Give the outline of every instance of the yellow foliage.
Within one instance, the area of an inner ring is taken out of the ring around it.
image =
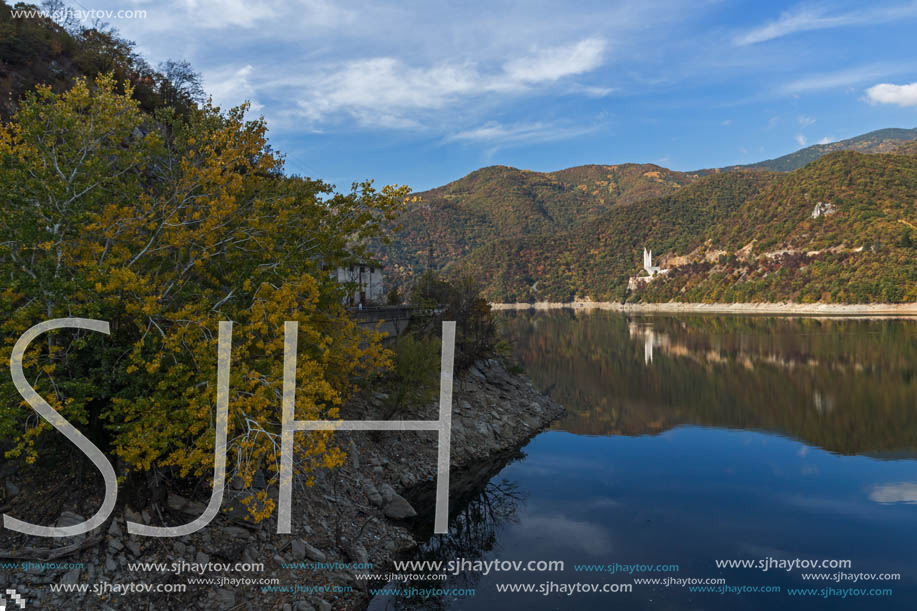
[[[336,418],[338,408],[360,380],[391,363],[377,336],[355,325],[341,305],[341,291],[326,272],[367,238],[378,233],[407,198],[407,189],[387,186],[378,192],[367,182],[348,194],[334,194],[324,183],[282,175],[282,161],[267,148],[265,122],[245,120],[245,106],[223,114],[207,105],[181,121],[165,112],[154,121],[140,112],[127,84],[123,95],[110,77],[100,77],[91,89],[84,80],[60,95],[39,87],[9,124],[0,127],[0,199],[4,203],[0,239],[0,271],[9,282],[3,289],[0,358],[7,360],[13,343],[29,326],[50,318],[76,316],[110,321],[111,336],[54,332],[30,348],[24,365],[42,396],[74,424],[103,421],[114,453],[134,469],[171,468],[181,475],[207,476],[213,464],[217,329],[220,320],[234,321],[230,383],[229,465],[246,482],[258,468],[273,474],[278,469],[284,321],[298,321],[300,332],[297,370],[296,419]],[[36,457],[35,441],[50,427],[21,405],[0,410],[0,432],[15,444],[9,456]],[[298,435],[296,463],[299,474],[339,466],[345,458],[329,431]],[[9,381],[0,386],[5,406],[20,404]],[[273,502],[258,503],[257,520],[271,513]]]

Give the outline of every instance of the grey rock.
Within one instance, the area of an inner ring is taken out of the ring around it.
[[[260,562],[256,558],[255,554],[250,546],[246,546],[243,552],[242,558],[244,563],[251,563]]]
[[[221,529],[222,532],[231,537],[235,538],[239,538],[246,539],[250,538],[250,533],[246,528],[232,526],[228,526]]]
[[[301,543],[303,543],[305,550],[305,556],[311,560],[318,562],[324,562],[326,559],[326,555],[322,551],[315,547],[304,541]]]
[[[360,454],[358,449],[354,445],[351,441],[349,455],[351,459],[351,463],[355,471],[359,471],[361,466]]]
[[[140,544],[136,541],[132,540],[128,540],[125,544],[128,550],[135,556],[139,556],[141,553],[141,549]]]
[[[328,602],[322,599],[318,599],[316,602],[318,611],[332,611],[332,605]]]
[[[72,526],[84,522],[85,518],[73,512],[67,511],[63,511],[60,515],[56,523],[56,527],[63,527]]]
[[[352,560],[357,563],[362,564],[369,564],[369,555],[366,549],[358,543],[352,546],[351,550]]]
[[[383,499],[386,503],[390,502],[396,493],[392,486],[388,484],[383,484],[379,489],[380,492]]]
[[[312,605],[305,601],[296,601],[293,605],[293,611],[315,611],[315,609]]]
[[[417,513],[407,500],[395,493],[383,509],[383,512],[386,517],[397,520],[415,517]]]
[[[197,516],[203,514],[207,506],[203,503],[191,500],[176,494],[169,493],[167,499],[167,505],[170,510],[176,511],[187,514]]]
[[[295,539],[291,541],[291,550],[294,560],[304,560],[306,556],[305,546],[305,542],[299,539]]]
[[[12,498],[18,496],[20,492],[19,488],[11,479],[7,479],[4,484],[5,491],[8,498]]]
[[[77,525],[85,521],[85,518],[73,512],[67,511],[63,511],[60,515],[56,523],[56,527],[65,527]],[[86,533],[74,536],[69,540],[76,541],[83,541],[86,537]]]
[[[210,556],[204,552],[201,551],[196,554],[195,558],[195,562],[202,565],[207,564],[210,560]]]
[[[60,582],[60,583],[65,584],[75,584],[79,582],[80,576],[80,568],[74,568],[65,573],[64,575]]]
[[[231,590],[223,589],[217,589],[214,594],[215,594],[216,603],[219,609],[229,609],[235,605],[236,597],[235,593]]]
[[[384,501],[382,496],[379,491],[372,482],[368,482],[366,486],[366,491],[367,497],[370,503],[375,506],[380,507],[383,505]]]

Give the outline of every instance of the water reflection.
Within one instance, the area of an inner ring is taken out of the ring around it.
[[[510,313],[501,317],[505,330],[512,339],[516,355],[534,381],[568,409],[570,416],[556,425],[555,429],[590,435],[652,435],[685,424],[776,431],[841,454],[877,453],[917,448],[917,321],[689,316],[628,317],[610,312],[580,313],[557,311],[536,314]]]
[[[917,607],[917,527],[917,376],[917,321],[873,321],[723,317],[629,317],[607,312],[580,313],[509,313],[500,319],[520,362],[537,385],[566,407],[570,415],[525,447],[525,456],[503,468],[492,482],[513,481],[508,502],[500,504],[486,495],[473,499],[453,521],[454,532],[425,546],[422,557],[450,560],[460,557],[488,560],[563,560],[563,573],[467,574],[448,582],[448,587],[475,587],[475,596],[438,600],[435,604],[454,609],[588,609],[705,610],[912,609]],[[661,577],[724,579],[729,586],[778,586],[781,594],[701,594],[684,588],[634,583],[651,575],[574,571],[574,564],[678,564],[679,570]],[[894,582],[806,581],[800,571],[717,568],[715,559],[766,559],[850,559],[849,573],[901,574]],[[789,588],[870,588],[890,586],[894,595],[880,599],[788,596]],[[633,593],[544,595],[537,590],[546,583],[633,584]],[[531,584],[536,590],[530,594],[500,594],[498,584]],[[403,601],[405,608],[430,608],[431,602]]]
[[[875,486],[869,494],[869,498],[874,501],[880,503],[917,503],[917,482],[902,482],[902,483],[882,485]]]
[[[454,568],[447,571],[448,580],[421,580],[404,583],[392,582],[387,587],[394,590],[404,585],[418,589],[475,588],[481,577],[481,572],[473,570],[475,560],[479,561],[495,548],[499,532],[506,526],[517,521],[517,513],[525,498],[517,483],[504,479],[494,479],[480,487],[457,504],[458,510],[450,516],[450,528],[448,533],[443,535],[433,535],[422,545],[412,559],[420,561],[462,561]],[[410,609],[445,609],[455,602],[455,598],[447,596],[428,596],[421,602],[415,597],[410,598],[380,595],[371,602],[370,611]]]

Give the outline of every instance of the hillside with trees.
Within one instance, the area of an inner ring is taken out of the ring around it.
[[[397,238],[387,245],[379,245],[380,256],[399,277],[407,279],[430,268],[437,269],[470,253],[475,249],[497,239],[539,235],[570,229],[603,213],[616,206],[624,206],[649,198],[673,193],[684,185],[696,180],[697,176],[673,171],[651,164],[625,164],[616,166],[594,165],[576,167],[550,173],[535,172],[503,166],[486,167],[437,189],[415,194],[399,219],[400,229]]]
[[[746,165],[726,167],[722,170],[741,169],[759,169],[784,172],[798,169],[832,152],[845,151],[852,151],[864,153],[884,153],[893,152],[904,143],[917,141],[917,129],[887,128],[860,135],[852,138],[824,144],[816,144],[777,158]]]
[[[876,244],[906,245],[915,217],[907,211],[908,162],[898,158],[917,151],[917,129],[883,129],[842,141],[811,146],[783,157],[749,165],[681,173],[650,164],[590,165],[545,173],[500,166],[485,167],[442,187],[413,195],[399,219],[399,233],[388,245],[377,244],[377,251],[397,281],[406,282],[426,270],[465,268],[483,278],[490,298],[497,301],[570,300],[580,298],[624,300],[694,299],[702,301],[795,299],[850,302],[908,300],[907,266],[881,271],[882,280],[864,284],[854,279],[904,254],[874,251]],[[628,278],[636,274],[644,245],[663,257],[662,264],[678,263],[681,268],[666,281],[643,285],[629,296]],[[845,290],[815,282],[806,291],[783,285],[812,282],[812,269],[797,277],[795,269],[806,266],[800,255],[815,250],[829,273],[853,283]],[[817,227],[805,222],[820,198],[827,202],[827,214]],[[856,222],[847,214],[835,215],[834,199],[856,206]],[[771,253],[757,265],[747,258],[755,253]],[[869,246],[869,252],[858,251],[855,266],[848,250]],[[744,257],[744,267],[729,266],[729,261]],[[882,215],[897,216],[888,222],[877,220]],[[783,269],[779,280],[772,274]]]
[[[481,248],[455,266],[467,266],[481,274],[494,301],[521,302],[538,300],[565,301],[583,297],[598,300],[716,302],[780,301],[862,303],[879,302],[899,303],[917,300],[917,267],[913,261],[917,242],[917,156],[910,154],[867,154],[838,151],[787,174],[744,170],[711,175],[670,195],[615,209],[573,231],[544,236],[501,240]],[[643,246],[654,250],[661,266],[671,271],[629,291],[628,278],[639,274]]]
[[[248,117],[246,106],[223,110],[199,99],[197,78],[186,62],[166,62],[163,67],[171,78],[149,68],[116,33],[65,26],[41,17],[12,19],[8,5],[0,5],[0,79],[5,103],[0,128],[0,330],[0,359],[9,364],[16,340],[29,328],[46,320],[75,317],[108,322],[109,334],[69,329],[51,331],[30,345],[21,363],[33,389],[104,453],[116,458],[130,494],[147,495],[163,481],[205,481],[213,467],[214,433],[213,405],[219,323],[231,320],[233,357],[228,412],[230,474],[248,492],[255,472],[276,478],[285,321],[299,322],[298,376],[309,383],[296,386],[296,419],[331,418],[360,385],[390,368],[391,352],[382,346],[380,333],[356,325],[343,303],[344,288],[328,271],[367,257],[364,241],[384,235],[408,190],[362,183],[342,194],[323,182],[285,174],[282,158],[269,147],[265,121]],[[0,384],[0,449],[5,459],[63,467],[75,462],[72,451],[46,420],[35,417],[8,375]],[[301,475],[340,465],[345,455],[326,432],[314,432],[296,446],[296,468]],[[248,505],[251,520],[261,520],[271,514],[275,502],[262,497]]]
[[[668,196],[646,200],[626,206],[616,207],[598,218],[578,226],[575,230],[551,235],[499,240],[477,250],[466,259],[452,265],[477,271],[487,286],[487,295],[496,301],[521,302],[541,300],[564,301],[587,295],[599,300],[624,299],[629,275],[634,275],[644,246],[648,245],[661,252],[690,252],[703,245],[706,233],[718,225],[729,222],[742,202],[756,194],[771,179],[771,175],[761,172],[744,171],[719,174],[706,177]]]
[[[159,108],[170,107],[180,114],[187,114],[195,103],[203,100],[203,91],[199,78],[186,61],[166,61],[156,70],[134,50],[134,43],[124,39],[104,23],[98,23],[86,28],[71,18],[58,22],[43,17],[14,18],[11,5],[0,2],[0,119],[8,120],[17,109],[23,96],[39,85],[49,86],[56,94],[70,88],[81,77],[93,83],[98,75],[111,74],[120,92],[125,92],[124,83],[129,84],[132,97],[137,100],[142,111],[150,113]],[[42,5],[52,11],[61,11],[63,6],[48,1]],[[35,9],[32,5],[18,3],[14,9]]]

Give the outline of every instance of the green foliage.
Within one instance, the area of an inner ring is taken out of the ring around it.
[[[551,173],[541,173],[501,166],[482,168],[455,182],[417,195],[401,216],[398,238],[380,249],[381,256],[395,276],[404,281],[421,274],[424,270],[442,268],[446,263],[460,259],[479,247],[498,239],[539,235],[572,228],[598,216],[615,206],[623,206],[652,197],[672,193],[697,177],[648,164],[626,164],[616,166],[594,165],[578,167]]]
[[[713,302],[782,301],[859,303],[880,302],[900,303],[917,300],[917,263],[913,255],[917,229],[917,158],[906,144],[900,154],[831,153],[794,172],[779,174],[756,171],[724,172],[707,176],[669,196],[617,207],[572,231],[496,241],[475,251],[458,265],[477,270],[485,286],[485,293],[492,301],[567,301],[576,296],[600,300]],[[640,269],[643,247],[649,247],[672,271],[628,293],[627,282]],[[812,218],[818,203],[828,206],[828,213]]]
[[[626,291],[628,277],[636,273],[645,245],[657,253],[688,253],[704,245],[706,232],[719,224],[727,222],[743,201],[757,193],[770,179],[770,175],[759,172],[731,172],[706,177],[668,196],[613,208],[599,218],[581,225],[572,231],[543,236],[502,240],[478,249],[460,265],[475,270],[486,288],[485,293],[490,300],[523,302],[535,300],[569,301],[577,297],[589,296],[599,300],[618,298]]]
[[[458,272],[447,280],[432,272],[427,272],[417,280],[411,292],[410,303],[427,311],[420,318],[425,322],[424,332],[429,334],[438,333],[441,328],[441,322],[447,320],[456,322],[455,366],[459,369],[466,367],[479,358],[492,356],[495,350],[496,336],[495,324],[490,306],[482,295],[482,286],[475,276],[466,272]]]
[[[394,366],[386,385],[390,390],[386,418],[409,413],[413,409],[433,400],[438,390],[439,372],[437,367],[431,366],[439,360],[441,349],[441,340],[435,336],[410,333],[398,337],[393,348],[394,355],[393,360]]]
[[[54,92],[61,92],[70,88],[79,77],[86,77],[91,85],[100,74],[112,74],[119,87],[126,83],[130,85],[131,94],[140,104],[140,109],[148,113],[170,105],[179,114],[187,114],[194,104],[195,90],[186,62],[167,62],[166,67],[170,65],[184,67],[183,71],[174,72],[187,80],[175,84],[167,76],[155,70],[134,51],[132,42],[123,39],[113,30],[102,31],[94,28],[64,28],[45,17],[13,18],[10,6],[0,0],[0,120],[9,119],[17,107],[19,100],[38,85],[49,85]],[[15,9],[35,9],[32,5],[17,2]]]
[[[212,465],[217,322],[234,321],[229,430],[231,462],[244,482],[258,469],[277,470],[284,321],[300,323],[296,419],[331,418],[357,383],[390,361],[378,334],[364,332],[349,317],[341,304],[342,288],[325,272],[355,254],[352,240],[377,235],[402,203],[407,191],[389,186],[377,192],[368,182],[338,195],[325,183],[282,175],[282,161],[268,149],[265,122],[246,120],[244,107],[222,113],[208,105],[192,109],[186,117],[162,110],[154,119],[143,113],[128,84],[122,94],[110,75],[90,84],[81,80],[61,95],[44,86],[25,98],[11,121],[0,125],[0,275],[4,279],[0,302],[0,357],[8,362],[13,342],[28,328],[44,320],[72,316],[109,321],[112,334],[54,332],[30,348],[25,359],[26,376],[51,405],[105,450],[118,456],[129,470],[174,469],[177,474],[202,476]],[[35,418],[8,380],[0,382],[0,436],[13,445],[9,455],[34,460],[40,441],[53,450],[49,424]],[[324,431],[301,437],[297,464],[302,472],[339,465],[344,457]]]

